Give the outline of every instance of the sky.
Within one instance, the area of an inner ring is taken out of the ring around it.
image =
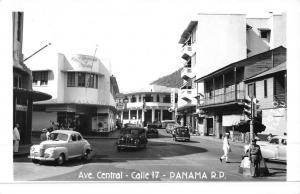
[[[89,0],[81,1],[77,0],[69,1],[21,1],[15,0],[15,9],[24,10],[24,26],[23,53],[25,57],[30,55],[51,41],[52,45],[25,62],[29,68],[46,67],[54,66],[57,62],[57,53],[94,55],[97,46],[96,56],[101,60],[117,79],[120,91],[125,92],[139,89],[145,87],[153,81],[163,76],[170,74],[183,66],[183,60],[180,58],[181,46],[178,42],[182,33],[185,29],[190,21],[200,12],[207,13],[246,13],[252,16],[260,16],[273,10],[266,9],[260,10],[252,4],[242,6],[240,9],[236,9],[232,4],[224,3],[213,0],[209,1],[189,0],[127,0],[123,1],[119,0],[101,0],[97,1]]]

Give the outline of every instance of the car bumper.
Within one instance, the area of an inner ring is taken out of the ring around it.
[[[54,158],[48,158],[36,156],[28,156],[28,158],[42,161],[53,161],[56,159]]]
[[[142,145],[130,145],[121,144],[117,145],[117,147],[124,148],[137,148],[141,146]]]
[[[190,137],[174,137],[178,140],[190,140]]]

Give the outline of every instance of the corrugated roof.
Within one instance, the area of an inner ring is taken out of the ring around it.
[[[262,77],[272,74],[282,71],[285,71],[286,69],[286,62],[283,62],[283,63],[277,66],[275,66],[275,67],[265,71],[253,77],[247,79],[244,81],[247,81]]]

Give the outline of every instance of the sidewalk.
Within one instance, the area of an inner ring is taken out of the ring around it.
[[[19,147],[19,151],[17,153],[13,153],[13,157],[18,157],[25,156],[29,155],[30,151],[30,149],[31,145],[29,144],[27,145],[20,145]]]
[[[192,136],[193,138],[197,138],[209,141],[215,141],[213,142],[223,143],[223,139],[220,139],[213,136]],[[240,147],[244,147],[245,145],[249,145],[248,144],[240,142],[234,142],[231,140],[229,140],[230,144]]]

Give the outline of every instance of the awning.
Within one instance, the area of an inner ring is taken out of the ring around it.
[[[14,87],[13,90],[13,94],[21,97],[24,96],[30,97],[33,101],[39,101],[51,99],[53,97],[50,95],[42,92],[31,90],[30,90],[23,88],[18,88]]]
[[[242,116],[240,115],[223,115],[222,118],[222,125],[225,126],[231,126],[238,125],[241,121]]]
[[[61,70],[61,72],[76,72],[80,73],[95,74],[100,76],[104,76],[104,74],[98,72],[85,70]]]

